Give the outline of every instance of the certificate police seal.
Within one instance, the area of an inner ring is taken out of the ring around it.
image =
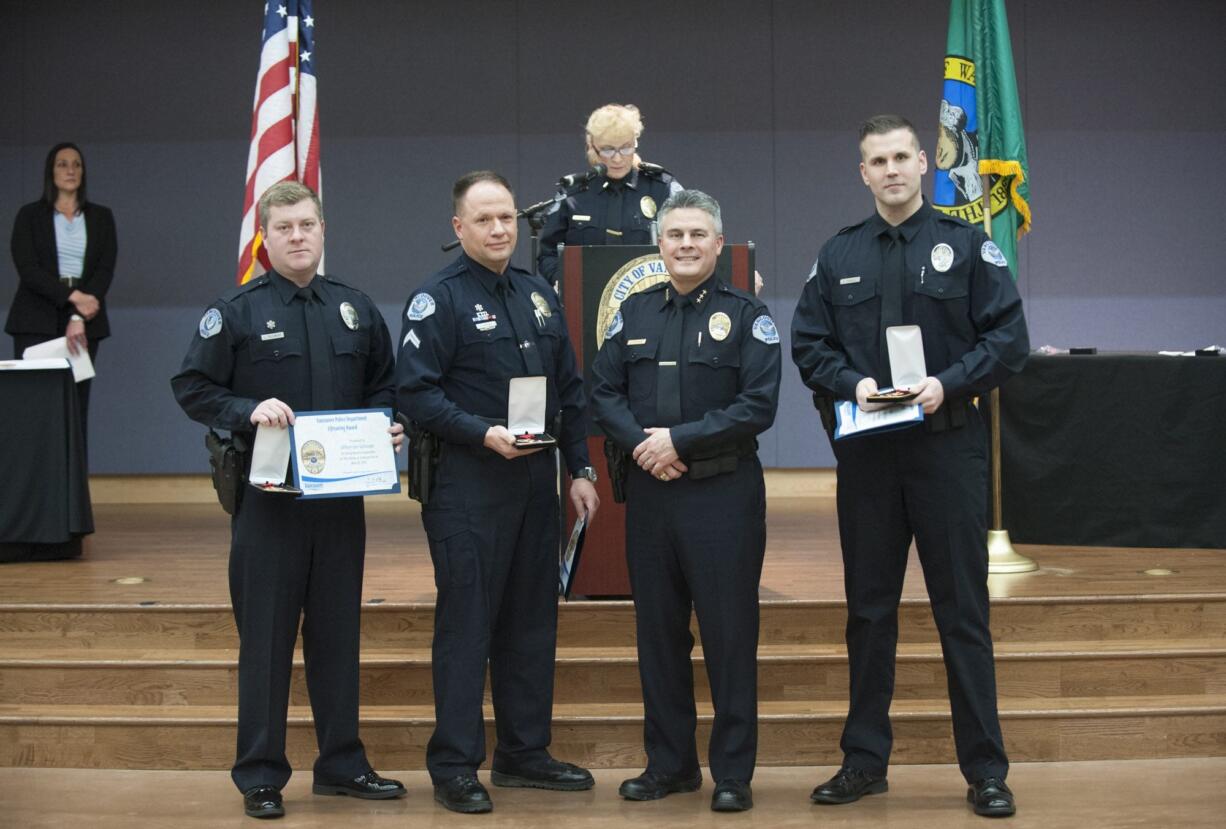
[[[318,441],[312,440],[307,440],[300,449],[300,458],[305,469],[312,474],[318,474],[324,470],[326,460],[324,447]]]
[[[939,272],[945,272],[949,270],[952,265],[954,257],[953,251],[950,245],[942,242],[933,247],[931,254],[931,262],[934,269]]]
[[[538,292],[534,291],[531,295],[531,300],[540,315],[546,318],[551,317],[552,313],[551,309],[546,299]]]
[[[653,198],[650,195],[641,197],[640,204],[640,208],[643,216],[649,219],[653,219],[657,213],[657,206]]]
[[[731,332],[732,325],[730,317],[725,312],[717,312],[712,314],[708,321],[708,331],[713,340],[720,341],[725,340]]]
[[[357,312],[354,306],[347,301],[342,303],[339,308],[341,317],[343,321],[350,330],[357,330],[359,326],[359,320]]]

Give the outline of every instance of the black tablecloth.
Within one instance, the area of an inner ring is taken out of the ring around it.
[[[79,410],[71,370],[0,370],[0,561],[39,560],[80,556],[80,537],[94,531]]]
[[[1002,463],[1005,527],[1015,542],[1042,544],[1226,548],[1226,357],[1179,357],[1119,353],[1115,354],[1032,356],[1023,372],[1002,385]]]

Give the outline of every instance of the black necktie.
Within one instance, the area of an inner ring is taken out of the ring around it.
[[[892,384],[886,333],[886,328],[902,324],[902,298],[904,278],[906,268],[904,255],[905,241],[897,227],[891,227],[886,231],[889,239],[884,248],[882,260],[882,287],[880,337],[880,377],[884,387]]]
[[[316,297],[312,287],[299,288],[298,295],[305,302],[304,317],[307,334],[311,379],[311,409],[316,410],[329,410],[335,408],[331,342],[324,322],[322,304]]]
[[[544,370],[536,336],[536,326],[533,317],[529,316],[524,305],[510,288],[507,282],[509,275],[503,275],[498,281],[497,290],[508,316],[516,344],[521,354],[526,371],[526,376],[544,376]]]
[[[617,184],[609,184],[609,198],[607,203],[605,220],[606,234],[606,241],[613,241],[619,239],[622,234],[624,209],[624,195],[625,185],[621,183]]]
[[[689,299],[685,296],[674,295],[661,337],[658,353],[657,386],[657,426],[672,426],[682,422],[680,373],[684,328],[684,311]]]

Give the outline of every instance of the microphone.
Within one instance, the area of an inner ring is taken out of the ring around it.
[[[558,180],[558,186],[563,188],[568,189],[580,184],[585,184],[597,177],[604,175],[607,171],[607,167],[601,163],[597,163],[584,173],[577,173],[564,176]]]

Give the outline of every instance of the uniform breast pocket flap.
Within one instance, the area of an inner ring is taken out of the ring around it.
[[[845,307],[854,306],[874,298],[877,294],[878,278],[873,275],[864,275],[853,281],[846,279],[842,280],[831,288],[831,305]]]
[[[642,400],[655,393],[656,385],[658,340],[654,338],[640,338],[628,337],[636,344],[627,346],[625,360],[627,372],[629,397],[634,400]]]
[[[703,346],[694,350],[688,358],[691,364],[709,367],[710,369],[739,368],[740,364],[740,354],[739,349],[731,346],[715,347],[708,347],[705,343]]]
[[[333,352],[338,356],[359,356],[363,357],[369,354],[370,347],[368,338],[359,331],[342,336],[332,336]]]
[[[272,361],[277,362],[290,357],[301,357],[304,352],[302,342],[298,337],[288,336],[281,339],[265,341],[253,341],[251,345],[251,359],[256,362],[265,361]]]
[[[969,285],[965,279],[955,275],[943,274],[929,275],[914,285],[915,292],[938,300],[960,299],[969,296]]]

